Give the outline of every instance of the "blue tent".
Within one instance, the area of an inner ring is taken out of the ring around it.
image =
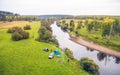
[[[60,52],[58,50],[54,50],[54,52],[56,55],[60,55]]]

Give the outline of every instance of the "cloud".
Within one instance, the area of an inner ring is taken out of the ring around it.
[[[107,14],[120,15],[120,11],[119,9],[120,5],[120,1],[118,0],[18,0],[20,1],[16,0],[1,0],[0,3],[0,10],[4,10],[16,12],[22,14],[39,14],[37,15],[42,14],[72,14],[76,15],[85,14]]]

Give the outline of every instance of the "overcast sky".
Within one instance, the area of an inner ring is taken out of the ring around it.
[[[78,15],[120,15],[120,0],[0,0],[0,10],[9,11],[16,13],[18,13],[22,15],[34,15],[51,14],[61,14]]]

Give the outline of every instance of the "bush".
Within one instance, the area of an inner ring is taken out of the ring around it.
[[[23,31],[21,27],[11,27],[13,28],[9,28],[7,32],[10,33],[19,32]]]
[[[22,28],[18,27],[11,27],[13,28],[9,28],[7,32],[10,33],[12,33],[12,38],[15,42],[16,41],[24,39],[28,39],[29,37],[29,33],[24,31]]]
[[[24,25],[24,30],[30,30],[31,28],[31,26],[30,25],[26,25],[25,27]]]
[[[51,42],[58,46],[59,46],[58,40],[54,37],[56,36],[53,36],[51,40]]]
[[[23,39],[28,39],[29,37],[29,33],[24,31],[21,32],[22,38]]]
[[[65,54],[66,54],[68,58],[73,59],[74,59],[72,51],[70,49],[66,48],[65,50]]]
[[[52,32],[45,27],[46,26],[41,26],[41,27],[38,32],[39,32],[39,37],[36,39],[39,41],[48,42],[56,45],[59,46],[59,44],[57,40],[57,38],[56,40],[54,36],[52,36]]]
[[[16,32],[15,31],[12,35],[12,39],[15,41],[21,40],[23,37],[20,33]]]
[[[86,57],[82,58],[81,57],[80,64],[84,70],[92,74],[97,75],[99,74],[99,66],[98,65],[94,63],[94,61]]]
[[[52,32],[51,32],[48,30],[43,26],[39,29],[39,35],[38,40],[40,41],[49,42],[52,38]]]

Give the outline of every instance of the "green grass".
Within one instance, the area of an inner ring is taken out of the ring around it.
[[[78,31],[79,36],[86,40],[93,42],[100,45],[111,49],[116,51],[120,52],[120,36],[111,36],[111,38],[109,42],[111,43],[108,45],[108,36],[104,37],[100,36],[102,35],[102,33],[100,29],[97,31],[93,30],[89,32],[86,27],[85,24],[83,24],[84,28],[78,29],[77,28],[77,23],[78,25],[77,21],[75,20],[73,20],[77,22],[75,22],[75,27],[73,31],[69,33],[72,34],[76,35],[76,33],[74,32]],[[70,20],[71,19],[69,19],[65,20],[69,25]],[[61,19],[60,21],[62,21]]]
[[[68,63],[67,60],[68,59],[65,54],[64,57],[64,63],[62,63],[62,58],[59,58],[55,57],[52,59],[48,59],[50,52],[45,52],[44,53],[43,48],[47,48],[46,47],[50,49],[56,49],[61,50],[53,45],[47,43],[35,41],[35,37],[36,39],[38,35],[38,30],[40,26],[40,22],[18,22],[17,25],[22,27],[26,25],[26,23],[31,25],[32,29],[33,30],[27,30],[30,34],[30,38],[25,40],[17,41],[12,41],[11,36],[11,34],[8,34],[7,31],[8,28],[12,26],[8,26],[0,27],[0,75],[90,75],[84,71],[85,70],[80,69],[78,61],[74,60]],[[34,38],[32,37],[34,34]]]
[[[107,42],[107,39],[108,37],[103,38],[101,35],[102,33],[100,31],[96,31],[96,32],[93,30],[90,32],[89,33],[86,27],[79,29],[79,33],[81,37],[82,35],[83,39],[88,40],[103,46],[109,48],[113,50],[119,51],[120,53],[120,36],[115,36],[110,38],[112,39],[110,41],[112,44],[108,46],[106,40]],[[71,32],[74,34],[75,34],[75,32]],[[97,39],[96,40],[96,38],[97,38]]]

